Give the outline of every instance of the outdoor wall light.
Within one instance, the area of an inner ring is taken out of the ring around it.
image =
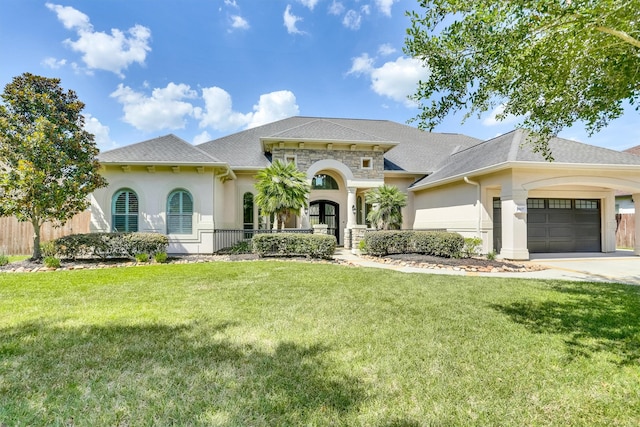
[[[352,212],[355,216],[356,212],[356,206],[354,205],[352,205]]]

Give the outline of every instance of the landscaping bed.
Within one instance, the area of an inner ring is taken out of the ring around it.
[[[386,263],[413,267],[433,269],[443,269],[462,270],[472,272],[518,272],[537,271],[546,269],[546,267],[530,262],[522,262],[495,260],[490,260],[486,258],[473,257],[469,258],[451,258],[439,257],[421,254],[393,254],[382,257],[367,257],[367,258]]]

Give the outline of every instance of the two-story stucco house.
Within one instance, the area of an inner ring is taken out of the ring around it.
[[[160,232],[169,235],[171,253],[211,253],[217,251],[216,230],[268,228],[254,203],[256,173],[276,159],[293,162],[305,173],[312,186],[308,208],[286,226],[292,228],[324,223],[342,245],[353,229],[365,227],[367,210],[364,195],[370,189],[386,184],[397,186],[408,195],[408,205],[403,211],[405,229],[444,229],[482,238],[485,253],[494,250],[507,259],[529,259],[529,252],[607,252],[615,250],[615,190],[622,190],[640,196],[640,157],[563,139],[553,139],[550,143],[555,162],[548,162],[525,145],[525,134],[519,130],[485,141],[459,134],[430,133],[391,121],[308,117],[292,117],[194,146],[171,134],[102,153],[99,157],[110,185],[92,194],[91,227],[93,231],[127,230]]]

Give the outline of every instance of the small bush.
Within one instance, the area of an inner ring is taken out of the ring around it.
[[[491,250],[493,251],[488,252],[486,256],[488,260],[492,260],[492,261],[496,259],[497,255],[496,251],[495,250]]]
[[[56,241],[48,241],[40,244],[40,246],[41,254],[45,257],[55,257],[57,254],[57,248],[55,242]]]
[[[294,233],[274,233],[270,234],[259,234],[253,237],[252,242],[253,252],[257,254],[261,257],[270,256],[283,256],[287,257],[302,256],[309,258],[324,259],[330,259],[335,252],[336,242],[335,236]]]
[[[464,245],[462,251],[463,256],[466,258],[470,258],[479,255],[481,250],[482,239],[478,237],[474,237],[472,238],[464,238]]]
[[[146,253],[139,253],[135,255],[135,257],[136,261],[140,263],[145,263],[149,261],[149,255]]]
[[[9,259],[7,255],[3,254],[0,254],[0,266],[4,266],[8,264],[9,263]]]
[[[154,260],[158,263],[163,263],[167,262],[168,256],[166,252],[159,252],[154,255]]]
[[[368,253],[375,256],[385,256],[390,254],[413,253],[417,253],[449,258],[458,256],[464,245],[464,238],[457,233],[434,231],[373,231],[365,233],[364,240]]]
[[[65,259],[90,258],[98,258],[102,259],[111,258],[134,258],[136,254],[145,253],[149,255],[167,251],[168,245],[168,240],[167,236],[156,233],[88,233],[86,234],[76,234],[63,237],[55,240],[56,252],[59,256]]]
[[[367,248],[366,241],[364,240],[360,240],[359,245],[359,249],[361,253],[366,254],[367,252]]]
[[[49,268],[60,268],[61,263],[59,259],[53,256],[46,256],[43,261],[45,266]]]

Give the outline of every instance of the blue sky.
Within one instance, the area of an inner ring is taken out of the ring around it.
[[[410,23],[404,12],[418,8],[416,0],[75,0],[64,1],[3,0],[0,16],[0,83],[2,87],[24,72],[60,78],[62,87],[74,90],[85,104],[86,127],[93,133],[100,148],[105,150],[172,133],[192,143],[198,143],[293,115],[381,119],[405,123],[419,112],[406,98],[426,71],[418,61],[405,57],[402,51],[406,30]],[[619,150],[640,144],[640,130],[638,113],[630,108],[626,115],[590,139],[579,124],[561,134],[565,137]],[[487,139],[511,130],[515,122],[496,123],[491,113],[460,123],[461,115],[451,117],[434,130],[440,132],[456,132]]]

